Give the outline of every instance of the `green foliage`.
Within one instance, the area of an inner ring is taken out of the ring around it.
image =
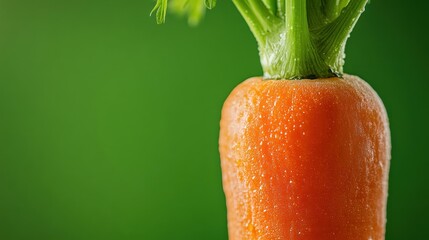
[[[170,6],[173,11],[174,12],[180,15],[184,15],[188,16],[188,22],[192,25],[197,24],[201,19],[205,13],[206,8],[213,9],[216,5],[216,0],[170,0]],[[158,0],[152,12],[156,12],[157,23],[160,24],[165,22],[166,12],[169,4],[168,0]]]
[[[282,78],[292,79],[311,78],[322,78],[342,75],[343,71],[345,44],[353,28],[364,8],[368,0],[232,0],[249,26],[259,45],[261,63],[266,77],[275,79]],[[181,15],[186,15],[190,24],[198,24],[205,12],[206,8],[212,9],[216,5],[216,0],[170,0],[172,10]],[[157,14],[157,23],[164,23],[168,0],[158,0],[154,10]]]
[[[165,21],[166,14],[167,8],[167,4],[168,0],[157,0],[157,2],[155,6],[151,12],[151,14],[154,12],[156,12],[156,20],[158,24],[164,23]]]
[[[216,2],[218,1],[214,0],[205,0],[205,5],[208,9],[212,9],[216,6]]]

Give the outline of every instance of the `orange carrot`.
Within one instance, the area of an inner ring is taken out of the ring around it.
[[[260,78],[252,78],[239,85],[226,100],[222,112],[220,139],[220,149],[222,164],[223,183],[227,201],[229,236],[231,240],[244,239],[282,239],[343,240],[384,239],[388,172],[390,155],[390,143],[387,116],[381,100],[368,84],[356,77],[346,75],[344,79],[336,78],[313,80],[292,81],[288,80],[265,81]]]
[[[229,236],[231,240],[275,240],[383,240],[385,233],[387,186],[390,156],[390,136],[386,111],[380,99],[367,83],[360,79],[343,73],[345,43],[369,0],[232,0],[248,24],[257,41],[264,77],[252,78],[239,85],[228,98],[223,107],[219,140],[224,188],[227,202]],[[205,6],[212,9],[217,0],[174,0],[175,10],[187,14],[191,23],[197,22],[202,15]],[[164,22],[168,0],[158,0],[155,9],[158,23]]]

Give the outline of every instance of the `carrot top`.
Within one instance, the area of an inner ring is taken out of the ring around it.
[[[235,5],[249,26],[258,43],[261,62],[265,78],[272,79],[293,79],[339,77],[343,74],[345,44],[356,22],[363,11],[368,0],[232,0]],[[211,9],[216,5],[216,0],[169,0],[158,0],[152,12],[156,12],[157,23],[164,23],[168,4],[176,12],[187,15],[191,24],[196,24],[204,14],[206,8]]]

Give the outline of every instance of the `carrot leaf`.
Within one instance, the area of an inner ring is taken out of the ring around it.
[[[216,0],[157,0],[156,4],[154,8],[151,13],[151,14],[156,11],[156,15],[157,23],[160,24],[165,22],[167,8],[168,4],[172,11],[180,15],[187,15],[189,24],[196,25],[201,19],[204,16],[206,8],[211,9],[216,6]]]
[[[345,44],[353,28],[369,0],[231,0],[235,5],[245,20],[258,43],[261,62],[265,77],[271,79],[288,79],[321,78],[337,76],[341,76],[343,72]],[[181,15],[186,15],[190,24],[198,24],[207,9],[212,9],[216,4],[216,0],[158,0],[152,12],[156,11],[156,18],[158,23],[164,23],[168,2],[173,11]]]
[[[216,0],[205,0],[205,6],[209,9],[213,9],[216,5]]]
[[[150,14],[152,15],[155,11],[156,13],[156,20],[158,24],[164,23],[165,21],[166,14],[167,8],[167,0],[157,0],[157,2],[155,6],[152,10]]]

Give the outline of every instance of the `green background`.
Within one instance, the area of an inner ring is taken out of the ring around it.
[[[248,29],[230,1],[219,1],[217,9],[210,12],[198,28],[188,27],[184,19],[169,15],[166,24],[159,26],[148,14],[154,2],[146,0],[90,1],[41,0],[35,1],[1,0],[0,5],[0,240],[134,239],[227,239],[226,214],[217,146],[221,105],[234,86],[249,77],[261,74],[255,42]],[[402,0],[377,1],[373,0],[354,31],[347,47],[346,72],[361,76],[375,88],[384,101],[390,117],[393,146],[388,209],[387,239],[428,239],[429,205],[428,108],[428,38],[427,1],[406,3]]]

